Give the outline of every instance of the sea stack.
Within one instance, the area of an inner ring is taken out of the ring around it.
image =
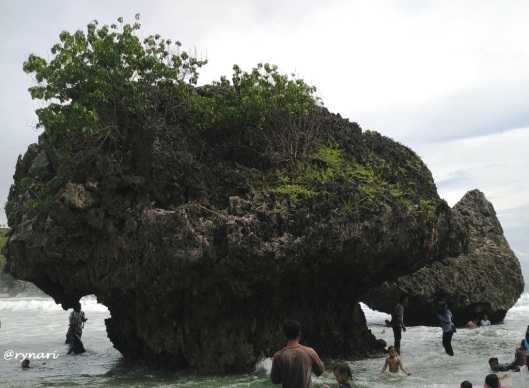
[[[456,324],[463,325],[471,319],[481,318],[485,313],[493,323],[501,322],[510,308],[515,304],[523,291],[524,284],[519,261],[511,249],[503,234],[503,230],[492,205],[479,190],[468,191],[452,210],[453,218],[460,224],[468,238],[468,244],[464,254],[428,265],[409,275],[404,276],[393,282],[386,282],[368,293],[364,299],[370,307],[387,312],[391,312],[400,295],[408,295],[409,304],[406,310],[406,320],[408,325],[436,325],[436,301],[443,299],[448,302],[450,308],[454,314]]]
[[[67,309],[85,295],[94,294],[112,313],[106,324],[110,340],[126,359],[174,369],[190,368],[202,372],[236,372],[252,370],[258,358],[268,356],[284,343],[280,325],[287,316],[302,321],[304,341],[325,357],[363,357],[376,350],[376,340],[367,327],[359,302],[368,290],[433,262],[463,254],[467,237],[448,205],[438,195],[430,172],[417,155],[408,148],[373,131],[364,131],[357,125],[318,106],[310,116],[291,119],[265,132],[257,126],[199,132],[178,105],[163,108],[175,115],[163,115],[139,128],[136,121],[121,132],[127,136],[105,142],[73,136],[59,139],[43,134],[18,162],[6,210],[11,230],[6,252],[8,270],[15,278],[31,281]]]

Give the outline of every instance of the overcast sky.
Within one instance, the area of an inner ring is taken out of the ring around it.
[[[141,13],[142,34],[159,33],[164,37],[176,39],[209,60],[201,79],[204,83],[230,73],[234,62],[248,69],[261,61],[275,63],[286,73],[294,72],[318,88],[318,94],[329,109],[357,122],[365,129],[374,129],[411,147],[423,158],[432,171],[441,195],[452,205],[468,190],[478,187],[493,202],[511,244],[529,273],[529,155],[529,46],[529,1],[430,1],[426,0],[346,1],[331,0],[321,1],[177,1],[65,1],[0,1],[0,167],[0,207],[5,204],[17,157],[37,138],[35,107],[27,91],[33,79],[22,72],[22,63],[31,52],[50,58],[49,48],[56,42],[60,31],[81,29],[92,19],[111,24],[120,15],[131,21],[135,13]],[[0,213],[0,224],[6,223],[3,209]]]

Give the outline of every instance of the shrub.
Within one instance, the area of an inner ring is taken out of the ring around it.
[[[136,15],[136,23],[126,24],[119,17],[116,24],[100,26],[96,20],[88,24],[85,31],[61,32],[58,43],[50,49],[54,57],[49,61],[31,54],[23,66],[25,72],[34,74],[37,84],[29,89],[32,98],[46,101],[46,106],[37,110],[38,126],[54,139],[67,135],[99,135],[105,139],[117,132],[125,139],[131,126],[143,129],[161,117],[166,120],[171,116],[168,111],[180,109],[185,112],[187,124],[214,142],[228,142],[248,146],[263,152],[270,151],[275,137],[301,116],[307,115],[317,106],[318,100],[315,96],[315,88],[298,79],[279,73],[275,65],[259,64],[248,73],[235,64],[231,81],[224,77],[219,80],[197,88],[199,70],[207,61],[198,59],[180,48],[182,43],[154,35],[141,40],[137,35],[140,28],[139,15]]]

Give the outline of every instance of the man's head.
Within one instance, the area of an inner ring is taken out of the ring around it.
[[[491,358],[490,358],[488,362],[490,367],[492,368],[490,369],[493,369],[498,366],[499,363],[498,358],[494,357],[493,357]]]
[[[340,364],[335,367],[333,371],[336,379],[339,384],[344,384],[350,381],[352,377],[352,373],[350,368],[349,365],[344,363],[345,364]]]
[[[74,311],[79,312],[81,311],[81,305],[79,301],[78,301],[74,303],[73,308]]]
[[[467,380],[461,383],[460,388],[473,388],[472,383]]]
[[[21,367],[24,369],[26,369],[30,367],[30,360],[27,358],[25,358],[21,363]]]
[[[391,346],[388,348],[388,352],[391,357],[393,357],[397,355],[397,353],[394,347],[395,346]]]
[[[497,375],[495,374],[490,374],[486,376],[485,383],[488,388],[499,388],[500,386],[499,379]]]
[[[293,340],[300,339],[301,335],[301,327],[299,322],[294,320],[286,320],[283,325],[283,329],[284,333],[288,340]]]

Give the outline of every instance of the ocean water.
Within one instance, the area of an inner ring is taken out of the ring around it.
[[[256,372],[252,374],[222,377],[200,377],[155,371],[127,366],[107,338],[104,323],[109,314],[107,309],[92,297],[83,297],[82,306],[88,319],[83,334],[83,341],[88,352],[81,355],[66,355],[67,348],[64,344],[69,312],[65,312],[49,298],[24,297],[0,298],[0,387],[190,387],[194,388],[211,387],[273,387],[269,380],[271,359],[264,360],[256,366]],[[441,343],[441,329],[434,327],[410,327],[402,336],[402,361],[412,375],[408,376],[380,374],[384,361],[383,357],[349,362],[354,374],[354,385],[359,387],[458,387],[461,381],[469,380],[481,388],[488,370],[487,359],[495,355],[502,362],[509,362],[513,360],[515,348],[523,337],[529,321],[529,293],[525,293],[509,312],[503,324],[475,329],[461,329],[454,335],[453,344],[456,356],[450,357],[444,353]],[[384,321],[388,316],[363,306],[370,328],[376,336],[392,343],[392,330],[384,326]],[[529,375],[526,370],[519,373],[512,373],[502,382],[505,387],[529,387]],[[335,383],[330,372],[321,377],[314,379],[315,387]],[[28,354],[33,358],[30,370],[21,370],[20,359]]]

